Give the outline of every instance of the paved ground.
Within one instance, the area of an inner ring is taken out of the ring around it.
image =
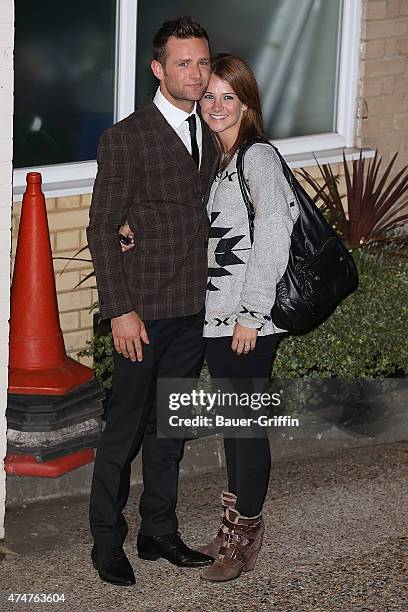
[[[265,541],[256,570],[236,581],[217,586],[200,581],[198,570],[181,570],[162,560],[154,563],[138,560],[135,547],[138,525],[137,502],[140,488],[133,487],[127,510],[130,528],[125,548],[137,574],[137,585],[130,588],[113,587],[100,581],[89,560],[91,542],[88,530],[86,497],[60,499],[7,510],[6,540],[0,544],[0,590],[4,592],[65,593],[65,609],[71,612],[116,611],[150,612],[203,611],[209,612],[273,610],[289,612],[374,611],[408,611],[408,441],[380,446],[352,449],[314,456],[285,458],[274,462],[265,512],[267,527]],[[219,471],[183,479],[180,484],[179,515],[182,533],[189,544],[198,544],[211,537],[218,525],[218,494],[224,483],[224,471]],[[61,609],[56,604],[10,604],[3,595],[2,610],[34,610]]]

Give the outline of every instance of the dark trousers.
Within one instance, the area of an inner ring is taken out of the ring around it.
[[[142,445],[143,480],[144,488],[139,508],[142,519],[140,530],[144,535],[164,535],[176,531],[178,524],[175,510],[177,497],[178,465],[183,451],[184,439],[157,438],[157,423],[155,402],[157,378],[180,378],[197,376],[203,358],[204,342],[202,336],[204,309],[199,314],[171,319],[144,321],[151,344],[143,345],[143,362],[132,362],[115,351],[114,360],[113,391],[106,424],[99,443],[94,466],[89,512],[91,532],[96,544],[103,546],[122,545],[128,530],[127,522],[122,512],[128,498],[130,485],[131,463]]]
[[[236,508],[243,516],[255,516],[261,513],[268,486],[270,467],[270,447],[266,430],[263,437],[251,438],[230,438],[224,437],[224,446],[226,461],[229,491],[237,496]],[[245,379],[265,379],[270,377],[274,357],[282,334],[277,334],[257,338],[255,349],[247,354],[239,356],[231,350],[232,337],[208,338],[206,352],[206,358],[211,378],[242,380],[245,388]]]

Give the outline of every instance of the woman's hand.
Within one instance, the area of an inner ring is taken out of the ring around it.
[[[120,227],[119,232],[119,237],[122,254],[128,251],[134,247],[134,235],[130,228],[130,226],[126,223]],[[125,244],[125,243],[121,241],[120,236],[122,236],[126,239],[130,240],[129,244]]]
[[[247,354],[251,350],[255,349],[258,332],[257,329],[248,328],[236,323],[234,329],[231,347],[233,351],[240,355],[243,354]]]

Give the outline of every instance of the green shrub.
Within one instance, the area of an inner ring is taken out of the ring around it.
[[[354,252],[360,276],[360,285],[357,291],[344,300],[328,320],[309,333],[299,336],[287,336],[281,341],[273,371],[273,377],[285,379],[340,377],[345,378],[364,378],[393,376],[397,373],[408,375],[408,262],[367,250]],[[96,377],[105,389],[110,389],[113,369],[113,348],[111,336],[95,335],[84,354],[93,356]],[[201,376],[201,384],[208,383],[208,370],[204,367]]]
[[[93,366],[96,378],[103,389],[110,389],[112,385],[113,363],[113,344],[111,334],[107,335],[101,335],[97,334],[93,336],[91,341],[87,343],[89,347],[77,354],[80,356],[89,356],[93,357]]]
[[[299,336],[285,337],[280,345],[272,375],[279,378],[328,377],[359,378],[389,376],[408,373],[408,263],[367,249],[354,253],[360,276],[360,285],[357,291],[341,303],[331,317],[310,333]]]

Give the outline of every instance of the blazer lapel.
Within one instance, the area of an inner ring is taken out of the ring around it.
[[[185,169],[191,172],[198,172],[198,169],[191,155],[186,148],[184,144],[174,129],[173,129],[154,103],[152,103],[153,117],[154,121],[153,122],[156,127],[156,132],[163,144],[166,151],[173,160],[182,167],[186,165]]]
[[[197,189],[200,190],[202,201],[206,206],[212,183],[215,177],[217,171],[219,160],[219,154],[217,145],[214,137],[206,124],[200,116],[202,128],[202,153],[200,167],[199,171],[191,155],[178,135],[170,125],[153,102],[151,102],[148,108],[151,114],[151,128],[155,135],[162,143],[163,149],[166,153],[180,169],[184,178],[190,177]]]

